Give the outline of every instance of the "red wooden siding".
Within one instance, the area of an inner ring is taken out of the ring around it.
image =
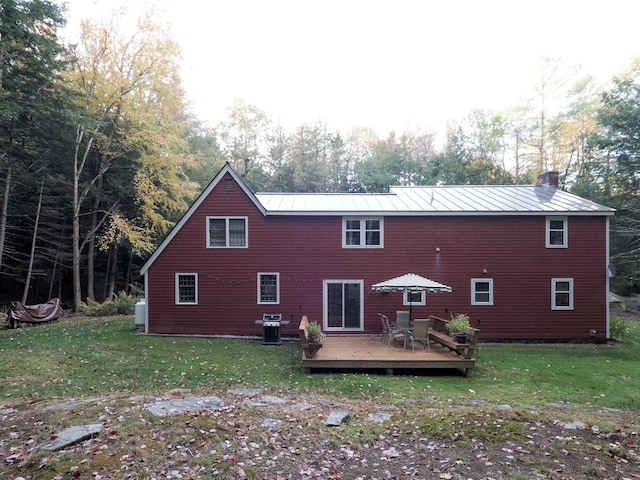
[[[427,294],[427,306],[413,306],[413,317],[447,316],[449,312],[468,312],[473,324],[480,318],[481,339],[567,339],[590,338],[590,330],[596,330],[598,339],[606,335],[606,217],[568,217],[568,249],[545,249],[545,216],[524,216],[384,217],[384,249],[342,249],[342,217],[264,216],[240,188],[225,189],[223,180],[202,203],[149,268],[147,278],[148,332],[153,333],[196,334],[260,334],[262,328],[254,323],[265,312],[283,313],[283,318],[294,321],[283,329],[283,334],[295,334],[302,314],[321,323],[323,312],[323,279],[364,280],[365,333],[380,332],[378,311],[394,317],[396,310],[404,310],[401,293],[372,293],[371,284],[407,273],[415,273],[453,287],[451,294]],[[206,249],[206,216],[248,216],[249,247],[237,249]],[[551,278],[574,278],[574,311],[551,311]],[[280,305],[261,305],[257,302],[257,272],[280,272]],[[198,273],[198,305],[175,305],[175,272]],[[471,278],[493,278],[494,306],[471,306]]]

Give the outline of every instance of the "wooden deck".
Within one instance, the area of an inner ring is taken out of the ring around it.
[[[423,349],[422,345],[417,345],[415,350],[409,349],[404,349],[402,344],[398,343],[387,346],[382,345],[380,336],[373,336],[359,335],[357,336],[329,336],[325,337],[322,347],[314,354],[313,358],[307,358],[303,351],[302,358],[302,364],[304,371],[310,373],[318,369],[331,370],[378,370],[390,375],[399,371],[419,371],[457,369],[467,376],[472,376],[476,366],[476,358],[467,358],[435,342],[430,342],[431,350]]]

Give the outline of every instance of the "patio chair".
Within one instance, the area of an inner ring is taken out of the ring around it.
[[[408,311],[396,311],[396,319],[395,326],[407,329],[411,327],[410,322],[410,312]]]
[[[429,333],[429,329],[430,319],[415,319],[413,323],[413,329],[408,332],[407,336],[407,340],[411,345],[413,350],[415,350],[415,342],[419,341],[423,343],[426,349],[430,350]]]
[[[387,344],[388,337],[390,333],[389,330],[388,324],[389,324],[387,316],[383,314],[379,313],[378,314],[378,315],[381,321],[382,326],[382,330],[381,341],[383,345]]]
[[[401,339],[406,343],[406,330],[395,327],[390,325],[388,317],[385,315],[381,316],[382,321],[385,326],[387,332],[386,339],[386,343],[383,344],[389,346],[393,340]]]

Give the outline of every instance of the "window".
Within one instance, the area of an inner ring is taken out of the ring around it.
[[[279,273],[258,273],[258,304],[279,304]]]
[[[493,279],[484,279],[471,279],[471,305],[493,305]]]
[[[383,222],[381,218],[343,218],[343,247],[348,248],[354,248],[358,247],[365,248],[379,248],[383,247]]]
[[[546,222],[546,248],[567,248],[568,244],[567,239],[567,217],[547,217]]]
[[[573,310],[573,278],[552,278],[552,304],[551,306],[552,310]]]
[[[404,290],[403,293],[403,305],[416,306],[422,306],[426,305],[426,293],[424,290],[420,291],[416,291]]]
[[[247,228],[247,217],[207,217],[207,246],[210,248],[240,248],[247,247],[248,243]]]
[[[197,304],[197,273],[176,273],[175,278],[176,292],[176,296],[175,300],[176,304]]]

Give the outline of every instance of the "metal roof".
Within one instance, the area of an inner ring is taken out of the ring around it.
[[[257,193],[256,198],[264,206],[267,215],[336,215],[470,215],[576,214],[585,215],[612,215],[615,210],[556,188],[547,186],[471,186],[454,186],[391,187],[389,194],[303,194],[281,193]]]

